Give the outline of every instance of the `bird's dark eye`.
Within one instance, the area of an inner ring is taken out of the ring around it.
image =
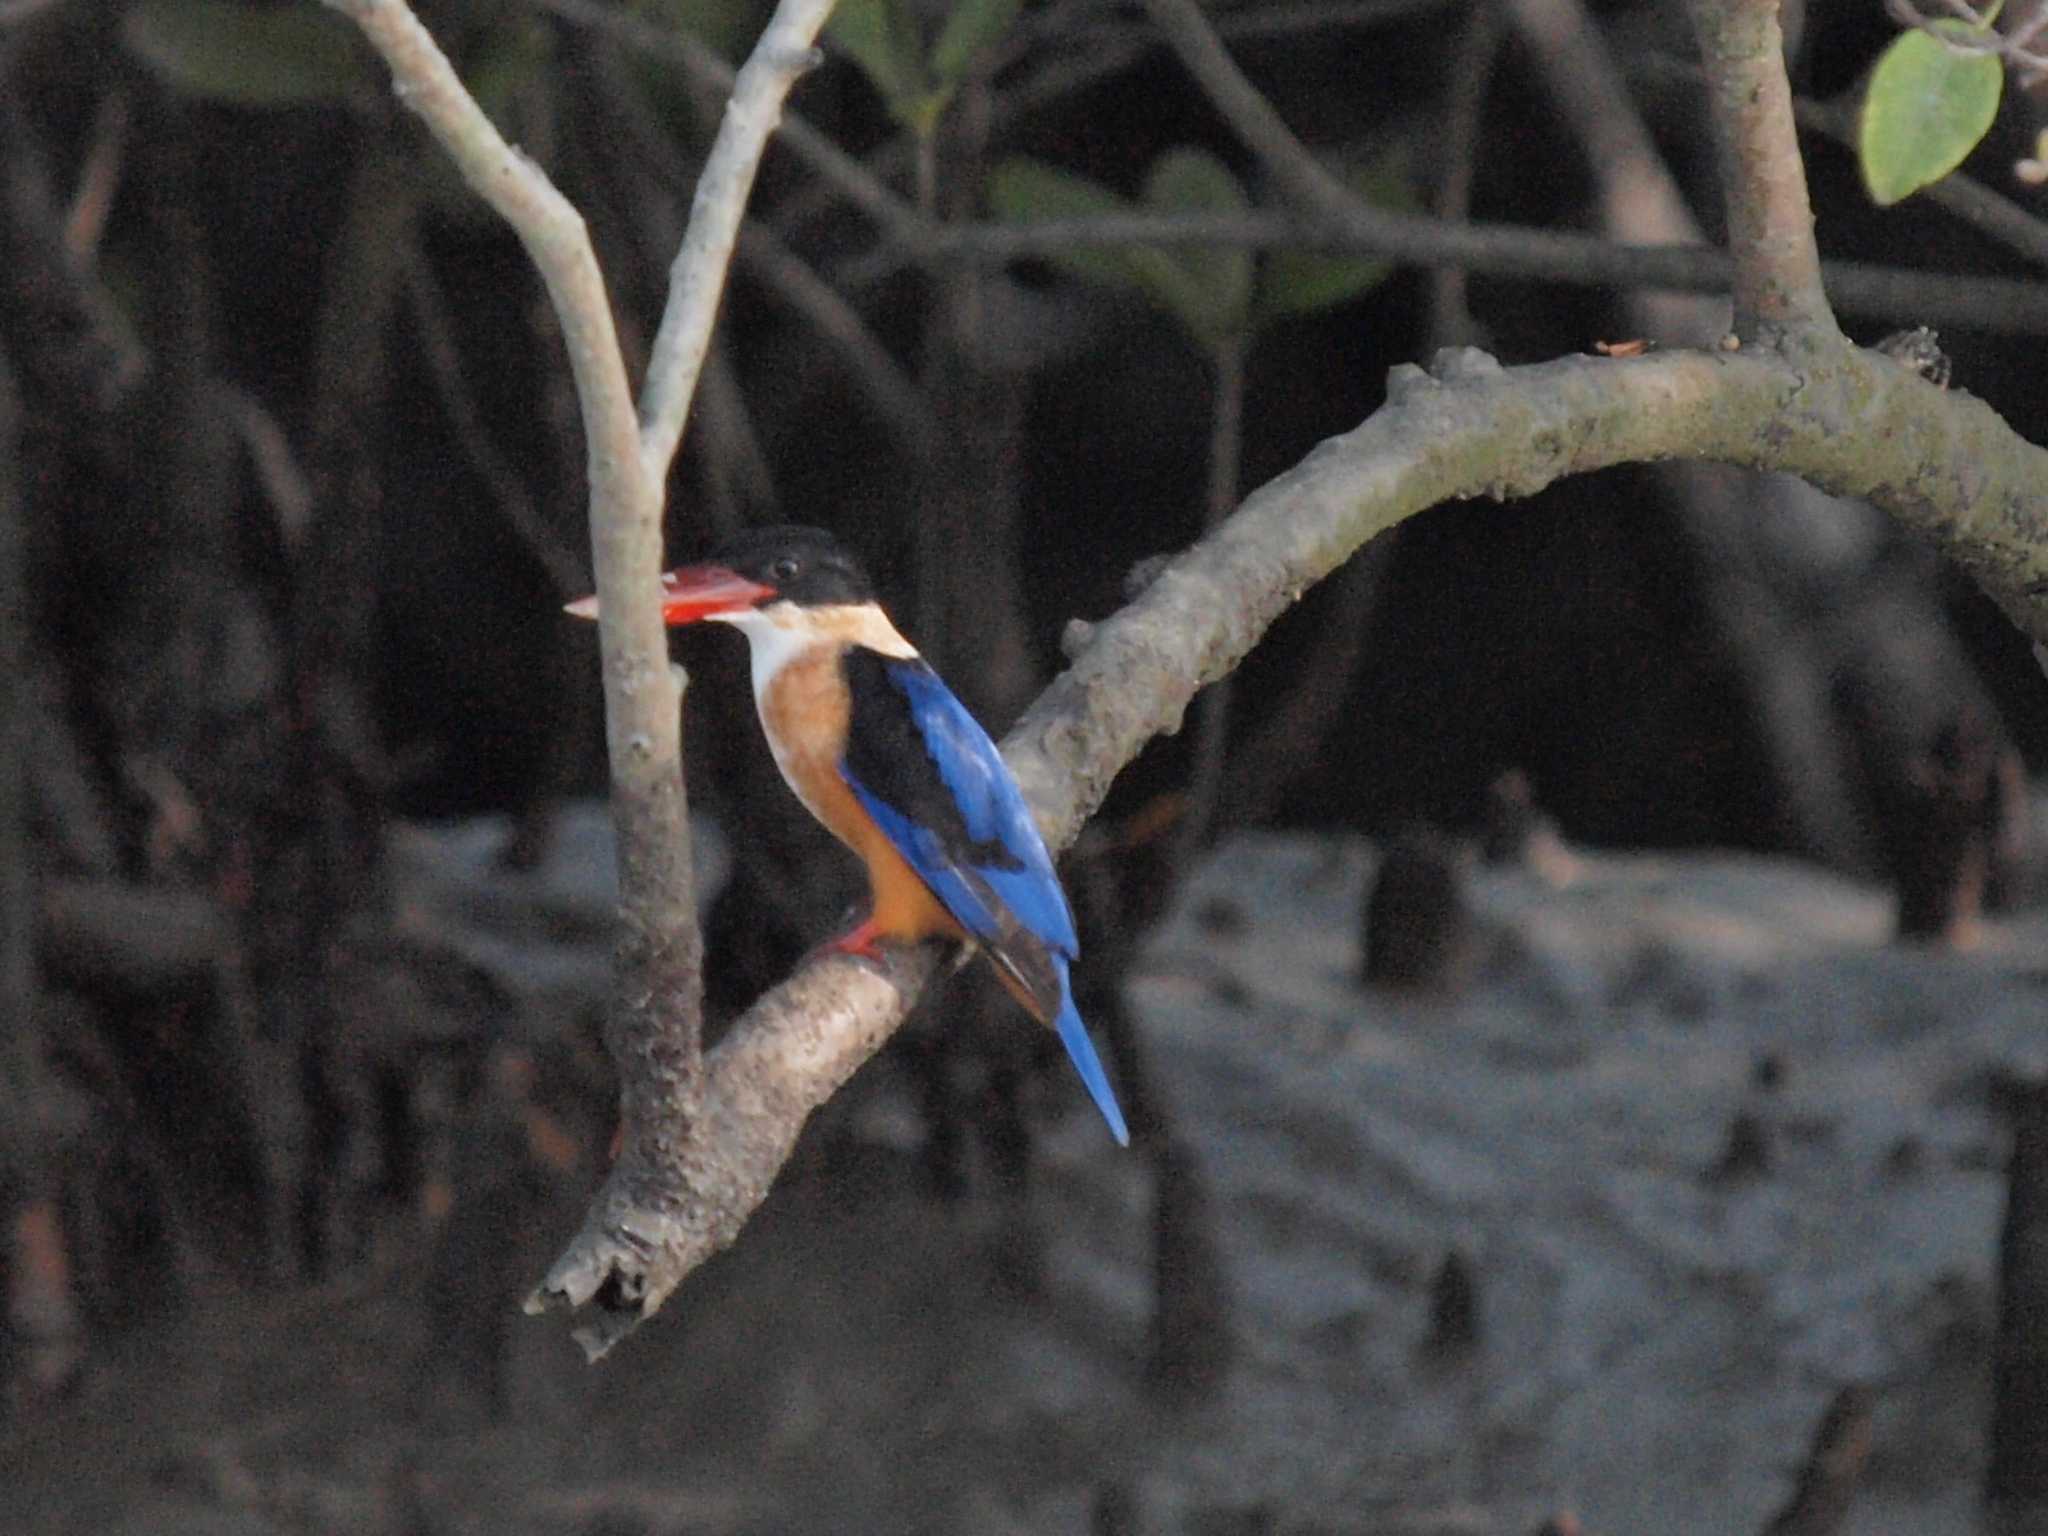
[[[794,556],[784,556],[775,560],[771,567],[771,574],[778,583],[788,583],[797,577],[801,568],[800,563]]]

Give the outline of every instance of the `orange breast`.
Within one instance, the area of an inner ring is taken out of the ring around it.
[[[850,715],[850,696],[836,654],[827,646],[783,665],[769,680],[758,702],[763,728],[784,778],[816,819],[864,860],[873,902],[872,922],[881,933],[913,942],[936,934],[959,938],[963,931],[854,796],[838,769]]]

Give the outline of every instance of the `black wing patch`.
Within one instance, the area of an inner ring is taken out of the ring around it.
[[[975,837],[959,799],[949,787],[932,755],[928,737],[913,711],[911,695],[897,680],[897,671],[922,673],[936,687],[943,688],[923,660],[891,658],[856,644],[844,651],[842,665],[851,696],[851,721],[843,762],[849,777],[912,822],[932,833],[954,861],[983,870],[1021,870],[1025,864],[999,836]]]

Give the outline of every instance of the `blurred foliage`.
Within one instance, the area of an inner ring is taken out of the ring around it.
[[[282,107],[339,102],[382,82],[352,25],[335,12],[320,6],[255,6],[236,0],[142,0],[126,9],[122,34],[129,49],[169,86],[196,97],[243,107]]]
[[[1393,274],[1393,264],[1383,259],[1283,248],[1270,253],[1261,265],[1257,307],[1263,318],[1309,315],[1364,296]],[[1410,165],[1412,157],[1407,143],[1397,140],[1340,172],[1341,179],[1369,205],[1389,211],[1416,212],[1422,206]]]
[[[1252,250],[1224,245],[1170,249],[1133,244],[1119,247],[1075,247],[1052,256],[1053,265],[1089,282],[1135,291],[1175,317],[1192,338],[1205,346],[1254,333],[1272,320],[1315,313],[1362,297],[1389,276],[1393,266],[1383,260],[1283,249],[1259,258]],[[991,211],[1008,222],[1033,223],[1140,211],[1166,215],[1243,214],[1253,207],[1248,193],[1220,158],[1195,146],[1179,146],[1164,153],[1149,168],[1137,200],[1127,199],[1089,178],[1023,157],[1008,158],[992,169],[987,190]],[[1369,157],[1344,179],[1369,203],[1384,208],[1413,209],[1417,199],[1405,173],[1406,153],[1398,146]]]
[[[624,12],[657,27],[692,35],[722,55],[737,62],[760,29],[769,8],[759,0],[628,0]]]
[[[1133,290],[1178,319],[1190,334],[1198,337],[1234,329],[1242,320],[1242,293],[1233,294],[1228,276],[1219,281],[1218,262],[1199,256],[1187,261],[1181,252],[1146,246],[1096,247],[1077,245],[1050,258],[1056,267],[1090,282]],[[1036,222],[1130,212],[1140,205],[1081,175],[1019,157],[1002,162],[992,169],[988,189],[989,205],[998,216],[1017,222]],[[1222,181],[1211,180],[1210,190],[1222,185],[1237,194],[1236,184],[1217,166]],[[1203,157],[1196,150],[1173,152],[1184,161]],[[1195,208],[1158,208],[1153,211],[1216,211],[1211,207]],[[1239,193],[1233,212],[1244,207]],[[1248,256],[1237,259],[1248,268]]]
[[[500,131],[518,137],[513,111],[519,95],[557,66],[554,30],[537,16],[513,13],[504,17],[479,38],[462,71],[465,85]]]
[[[921,136],[929,136],[979,57],[1003,37],[1021,13],[1021,0],[960,0],[946,14],[935,37],[928,39],[911,0],[841,0],[828,24],[827,35],[854,59],[898,123]]]

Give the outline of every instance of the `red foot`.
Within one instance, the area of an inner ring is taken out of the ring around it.
[[[828,950],[860,956],[879,963],[882,957],[877,946],[879,940],[883,935],[871,917],[846,933],[826,943],[823,947]]]

